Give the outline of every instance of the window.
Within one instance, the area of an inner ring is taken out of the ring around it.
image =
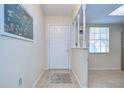
[[[89,31],[90,29],[89,34],[89,52],[92,53],[108,53],[109,51],[109,28],[107,27],[90,27]]]

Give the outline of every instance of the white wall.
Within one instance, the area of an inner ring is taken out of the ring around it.
[[[35,81],[41,73],[43,73],[45,65],[45,44],[44,21],[44,16],[42,12],[41,6],[39,5],[30,5],[26,4],[25,6],[24,4],[25,9],[30,13],[33,18],[34,24],[33,22],[34,28],[34,42],[30,42],[13,38],[8,37],[0,35],[0,87],[32,87]],[[18,82],[19,77],[22,77],[23,82],[21,86],[18,85],[19,80]],[[1,13],[3,13],[4,12],[0,12]],[[2,6],[1,4],[0,6]]]
[[[88,56],[88,50],[87,49],[77,48],[72,48],[71,51],[71,65],[72,71],[77,79],[80,86],[81,87],[87,87],[87,83],[88,75],[87,77],[88,73],[88,59],[87,61],[88,57],[87,54]]]
[[[49,57],[48,50],[49,50],[48,43],[49,45],[48,37],[48,33],[49,35],[48,30],[48,24],[66,24],[67,25],[72,24],[72,17],[60,16],[46,16],[45,19],[45,24],[46,28],[45,26],[46,30],[45,28],[46,32],[46,40],[45,38],[46,44],[46,58],[47,64],[47,68],[49,68],[49,64],[48,61]]]
[[[117,69],[121,69],[121,31],[123,31],[123,25],[89,25],[92,26],[105,26],[109,27],[110,31],[109,36],[110,36],[109,40],[110,38],[109,45],[109,53],[103,54],[89,54],[89,69],[102,70],[107,69],[105,70]]]
[[[48,24],[72,24],[72,17],[62,16],[45,16],[46,27],[47,25]]]

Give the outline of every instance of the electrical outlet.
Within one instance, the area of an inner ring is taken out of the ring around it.
[[[19,84],[18,82],[19,86],[22,85],[22,77],[19,78]]]

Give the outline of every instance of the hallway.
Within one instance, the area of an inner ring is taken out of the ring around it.
[[[33,4],[0,4],[0,44],[1,42],[0,51],[0,74],[1,72],[0,81],[0,87],[3,88],[87,88],[98,87],[102,88],[109,87],[124,87],[124,72],[119,70],[124,69],[124,35],[123,33],[124,31],[124,17],[117,15],[117,17],[112,16],[110,12],[124,6],[120,4],[78,4],[41,4],[37,5]]]
[[[71,70],[46,70],[43,76],[44,77],[41,77],[36,86],[38,88],[79,88],[79,85],[74,75]]]

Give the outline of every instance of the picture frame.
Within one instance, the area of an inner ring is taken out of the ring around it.
[[[5,5],[0,5],[0,13],[1,11],[0,20],[0,34],[6,36],[14,38],[28,41],[32,41],[33,43],[34,39],[33,24],[33,19],[31,15],[29,13],[23,6],[24,5],[18,4],[3,4]]]

